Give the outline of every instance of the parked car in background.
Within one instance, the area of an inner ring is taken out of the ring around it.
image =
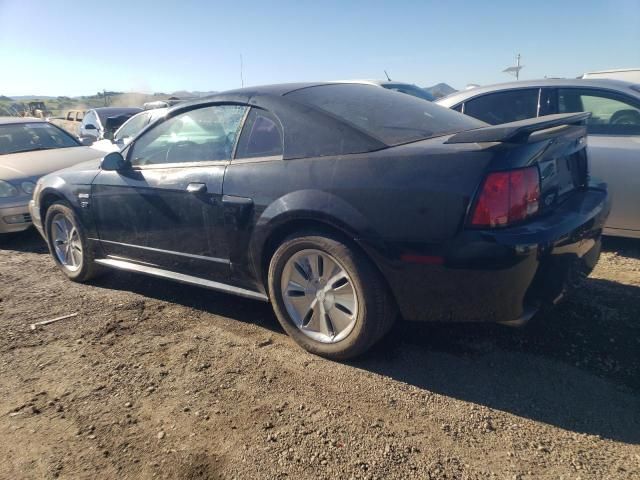
[[[416,85],[407,83],[388,80],[345,80],[338,83],[351,83],[371,85],[406,94],[429,101],[434,101],[435,99],[430,93]]]
[[[132,107],[103,107],[87,110],[79,127],[79,138],[89,138],[95,141],[106,139],[111,139],[116,130],[128,120],[132,116],[142,111],[142,108]]]
[[[627,69],[614,69],[587,73],[583,74],[582,79],[609,79],[625,81],[640,84],[640,68],[631,68]]]
[[[167,112],[168,108],[156,108],[151,110],[146,110],[136,114],[128,119],[115,133],[112,140],[105,139],[94,142],[90,147],[107,152],[120,150],[130,143],[133,139],[137,135],[152,122],[164,116]]]
[[[102,159],[46,176],[38,184],[29,209],[60,270],[71,280],[85,282],[105,267],[128,270],[271,302],[284,329],[307,351],[339,360],[361,354],[388,331],[399,312],[406,320],[524,322],[542,306],[557,301],[574,282],[590,272],[599,257],[601,230],[609,210],[606,188],[589,181],[584,144],[586,113],[558,115],[495,127],[415,97],[370,85],[337,83],[277,85],[236,90],[175,107],[133,140],[122,152],[111,152]]]
[[[22,117],[0,117],[0,234],[22,231],[31,226],[31,218],[27,208],[37,181],[42,175],[100,156],[101,153],[81,145],[74,137],[62,129],[41,119]]]
[[[592,175],[602,179],[608,184],[613,204],[611,213],[605,229],[606,234],[640,239],[640,85],[621,81],[601,79],[546,79],[537,81],[524,81],[481,87],[455,93],[436,102],[440,104],[494,125],[553,114],[586,111],[593,113],[587,123],[589,160]]]
[[[84,110],[67,110],[63,116],[50,118],[50,122],[62,128],[69,133],[76,137],[79,137],[80,131],[80,126],[83,120],[84,114]]]

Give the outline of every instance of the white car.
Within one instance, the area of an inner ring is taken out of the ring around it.
[[[128,119],[115,133],[112,140],[105,139],[94,142],[90,147],[105,152],[119,151],[129,144],[140,132],[157,119],[165,116],[168,108],[157,108],[155,109],[142,111]]]
[[[587,111],[593,114],[587,122],[588,140],[588,157],[591,175],[607,182],[612,199],[612,210],[606,225],[605,234],[640,239],[640,84],[604,79],[546,79],[535,81],[521,81],[476,88],[455,93],[435,102],[494,125],[557,113]]]
[[[89,160],[100,158],[103,153],[82,145],[72,135],[60,128],[42,119],[14,117],[0,117],[0,234],[18,232],[31,227],[31,219],[28,209],[28,205],[39,178],[49,173]]]
[[[626,81],[640,84],[640,68],[629,68],[627,69],[616,69],[585,73],[582,77],[584,79],[610,79]]]
[[[100,107],[92,109],[86,111],[78,128],[78,136],[82,139],[88,138],[94,141],[111,138],[114,132],[129,119],[136,114],[143,110],[136,107]]]

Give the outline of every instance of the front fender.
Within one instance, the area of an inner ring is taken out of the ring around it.
[[[75,212],[86,231],[89,237],[97,237],[94,221],[90,211],[90,205],[91,183],[77,184],[69,182],[69,180],[60,175],[54,173],[46,176],[41,179],[42,186],[34,197],[35,208],[38,209],[43,226],[45,228],[44,222],[46,217],[46,211],[52,203],[62,200],[68,203]]]

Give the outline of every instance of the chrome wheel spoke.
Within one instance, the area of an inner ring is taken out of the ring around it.
[[[327,253],[314,249],[298,251],[288,260],[282,272],[281,285],[285,307],[294,324],[306,335],[315,340],[325,343],[337,342],[344,338],[353,330],[357,318],[358,306],[357,295],[349,275],[337,260]]]
[[[309,311],[313,310],[313,308],[316,298],[309,296],[306,295],[302,296],[288,296],[288,301],[295,311],[295,315],[292,315],[296,324],[300,327],[303,326],[308,319],[307,319]]]
[[[75,271],[81,267],[83,255],[82,245],[79,233],[73,222],[61,213],[57,213],[53,219],[51,225],[52,242],[55,255],[62,266],[68,270]]]
[[[308,330],[306,331],[314,332],[318,331],[321,327],[321,310],[320,306],[316,302],[313,306],[307,313],[301,325],[303,331]]]
[[[337,305],[332,308],[328,314],[333,326],[336,331],[341,331],[348,327],[354,320],[354,316],[337,307]]]

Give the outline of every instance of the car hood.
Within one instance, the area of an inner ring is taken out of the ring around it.
[[[8,154],[0,156],[0,179],[5,180],[17,180],[25,178],[38,178],[51,172],[69,167],[76,164],[92,159],[99,159],[106,153],[87,147],[79,146],[73,147]]]

